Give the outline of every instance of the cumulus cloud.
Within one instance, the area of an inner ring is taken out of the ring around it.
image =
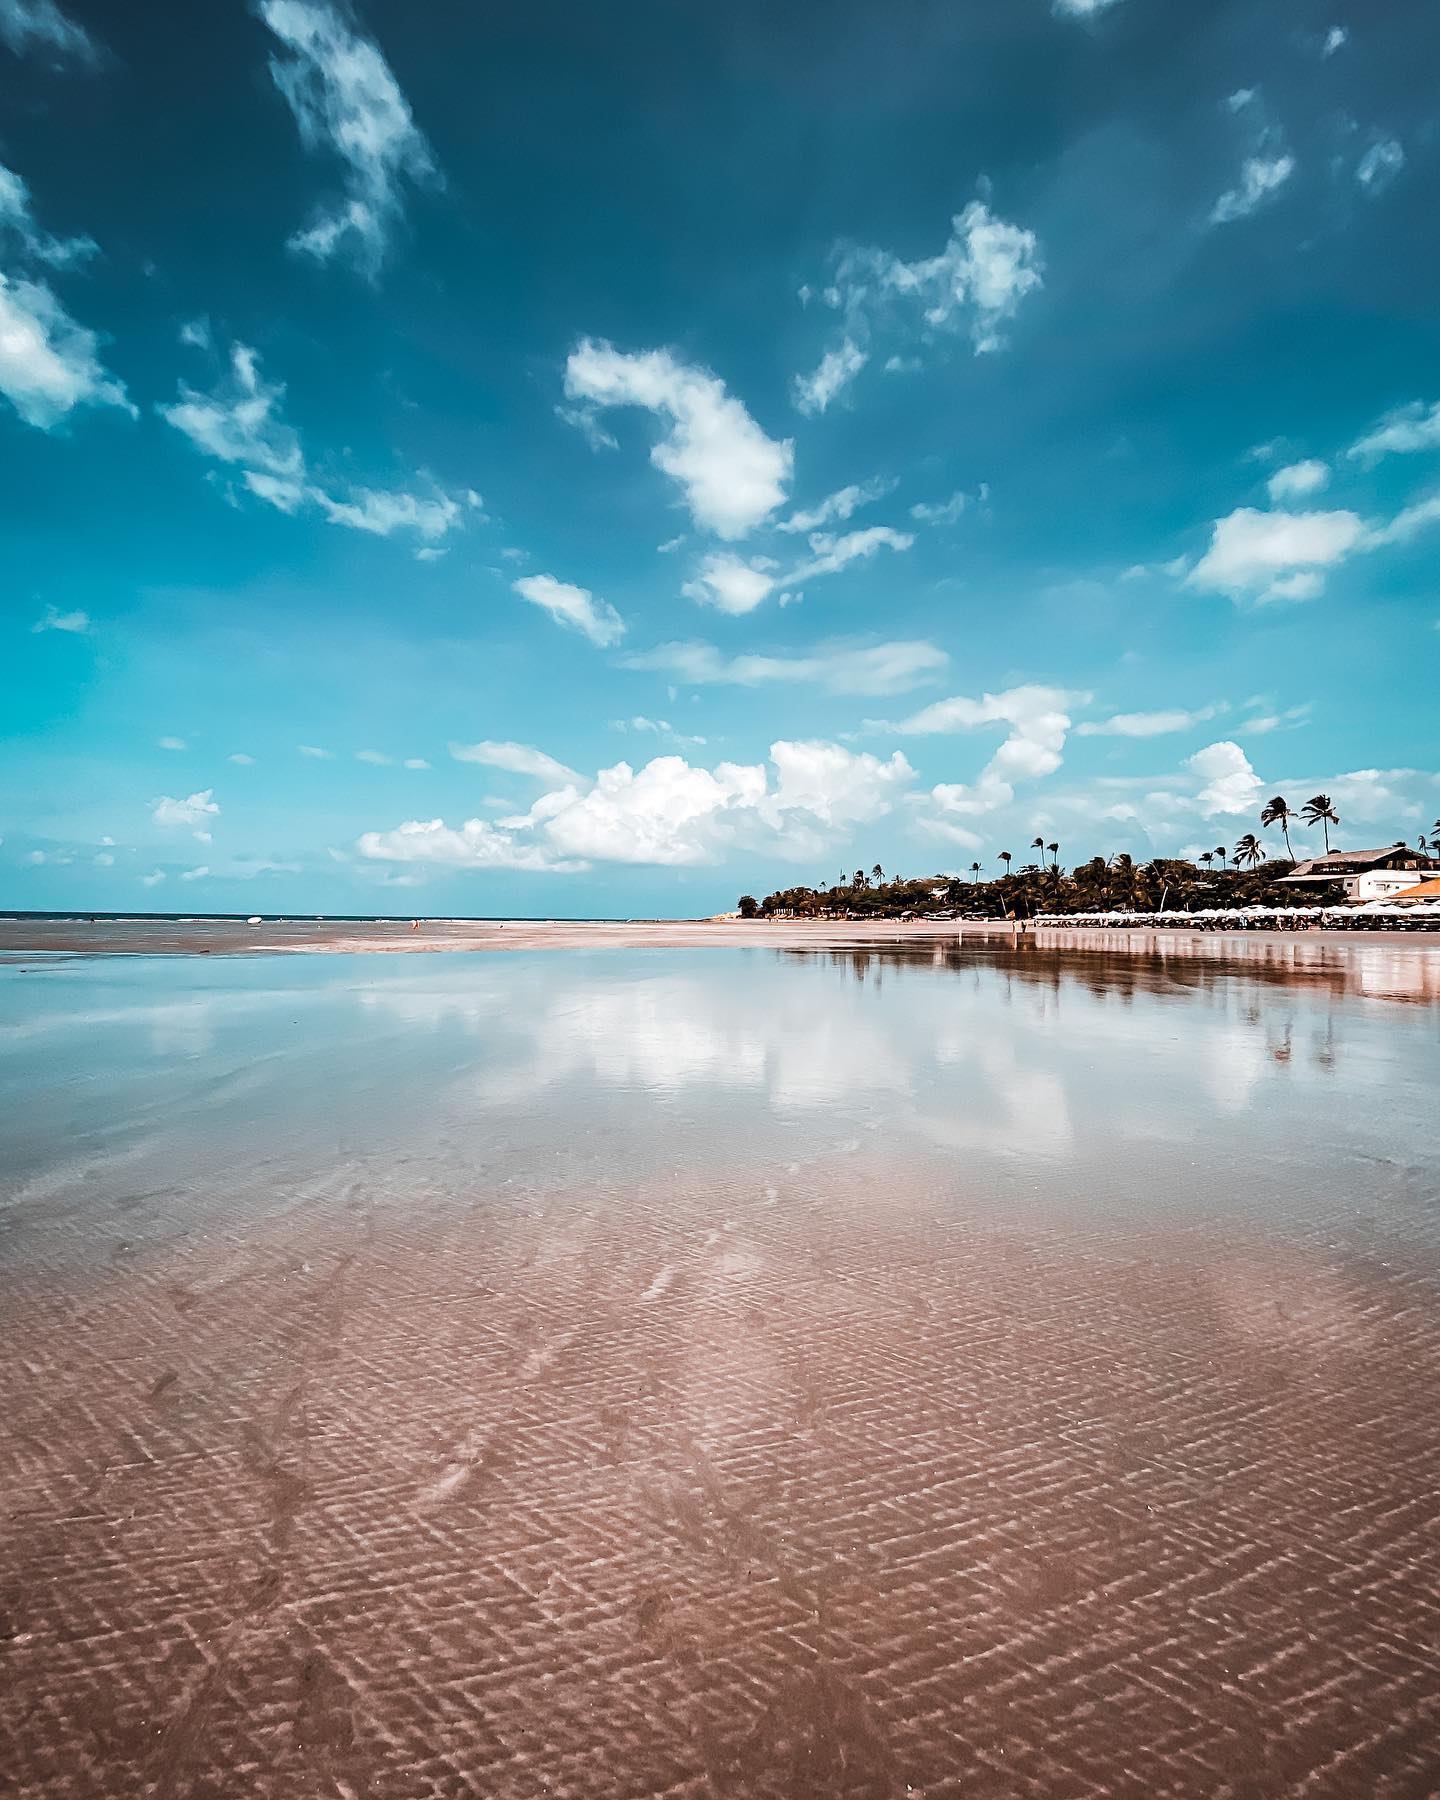
[[[1247,217],[1284,186],[1294,174],[1296,163],[1292,155],[1282,150],[1270,154],[1260,153],[1246,159],[1242,166],[1239,182],[1218,197],[1209,216],[1211,224],[1231,223]]]
[[[855,825],[883,817],[914,777],[902,752],[885,759],[829,743],[778,741],[770,747],[770,767],[722,762],[711,771],[676,755],[657,757],[637,770],[624,761],[600,771],[591,783],[571,782],[543,795],[525,815],[493,824],[473,819],[455,831],[439,821],[410,821],[390,832],[365,834],[359,841],[359,852],[369,859],[574,872],[599,862],[678,867],[714,863],[736,846],[763,847],[775,855],[809,856]]]
[[[1368,541],[1365,522],[1352,511],[1266,512],[1246,506],[1215,522],[1209,549],[1186,578],[1190,586],[1263,600],[1308,599],[1320,591],[1321,571],[1339,563]]]
[[[259,15],[285,49],[270,59],[270,74],[290,107],[306,148],[331,152],[341,164],[344,193],[336,203],[317,211],[310,224],[290,239],[291,247],[320,261],[347,254],[372,275],[383,261],[392,228],[402,212],[404,184],[435,180],[436,171],[430,150],[384,57],[374,43],[357,32],[346,10],[325,0],[259,0]]]
[[[1406,158],[1401,144],[1393,139],[1376,141],[1363,153],[1356,166],[1356,179],[1364,191],[1372,195],[1378,195],[1384,192],[1404,169]]]
[[[189,829],[201,842],[209,842],[209,821],[220,814],[220,805],[214,801],[212,788],[195,792],[184,798],[163,796],[152,802],[151,817],[160,827]]]
[[[1347,454],[1368,464],[1376,462],[1388,455],[1416,453],[1440,448],[1440,402],[1429,404],[1417,401],[1392,410],[1351,446]]]
[[[0,37],[17,56],[40,50],[85,65],[93,66],[98,60],[97,45],[85,30],[60,9],[55,0],[0,0]]]
[[[90,238],[55,239],[41,230],[35,219],[26,183],[11,170],[0,164],[0,389],[25,423],[49,431],[82,405],[119,407],[135,415],[122,384],[105,370],[99,358],[99,336],[71,318],[41,269],[63,268],[93,253],[96,247]]]
[[[663,673],[678,682],[694,685],[718,684],[756,686],[790,682],[812,683],[833,694],[880,696],[906,692],[937,679],[948,666],[948,654],[926,640],[896,640],[876,644],[822,643],[806,654],[784,656],[755,654],[726,657],[713,645],[702,642],[673,642],[622,659],[626,667]]]
[[[1282,467],[1271,476],[1267,484],[1267,489],[1272,501],[1282,504],[1305,498],[1324,489],[1330,478],[1329,465],[1318,459],[1309,459]]]
[[[614,608],[603,600],[597,600],[589,591],[546,574],[518,578],[512,585],[512,590],[523,599],[545,611],[561,625],[579,632],[600,648],[619,642],[626,629],[624,622]]]
[[[795,511],[786,519],[777,523],[776,529],[785,533],[810,533],[827,525],[846,521],[860,508],[888,495],[897,484],[892,480],[877,479],[866,483],[848,485],[827,496],[813,508]]]
[[[54,605],[48,605],[41,617],[32,624],[30,632],[37,634],[52,631],[69,634],[85,634],[91,630],[91,619],[85,611],[77,609],[62,613]]]
[[[797,410],[808,416],[825,412],[831,403],[853,380],[868,362],[868,355],[847,337],[840,345],[827,351],[814,371],[808,375],[798,375],[792,379],[792,395]]]
[[[452,758],[458,762],[485,765],[513,773],[529,776],[557,786],[578,782],[582,779],[570,768],[537,748],[516,742],[488,740],[469,745],[451,743],[448,748]]]
[[[264,379],[257,351],[238,341],[231,346],[228,371],[209,394],[181,384],[179,401],[156,409],[164,420],[184,435],[203,455],[236,469],[247,492],[289,516],[312,506],[332,523],[380,537],[409,532],[429,546],[459,526],[466,509],[478,509],[481,496],[469,490],[460,499],[439,491],[427,494],[356,487],[337,497],[311,479],[298,433],[281,417],[285,385]]]
[[[909,262],[878,246],[853,246],[837,248],[833,282],[822,292],[825,303],[843,314],[843,332],[812,375],[796,379],[794,393],[801,410],[820,411],[861,370],[876,338],[894,336],[929,341],[961,331],[969,335],[974,354],[991,354],[1004,346],[1003,328],[1015,317],[1023,300],[1043,285],[1043,265],[1037,235],[994,214],[985,200],[974,200],[952,220],[950,237],[935,255]],[[911,357],[889,356],[886,369],[913,366]]]
[[[666,349],[626,354],[604,341],[585,339],[569,354],[565,376],[566,395],[591,407],[638,406],[669,422],[667,431],[651,452],[652,464],[681,486],[695,523],[725,539],[742,538],[784,502],[793,466],[793,443],[771,440],[719,378],[703,369],[682,363]]]
[[[1113,736],[1141,739],[1183,731],[1209,720],[1227,709],[1219,703],[1193,710],[1178,708],[1114,715],[1104,721],[1086,721],[1075,728],[1078,736]]]
[[[777,566],[773,559],[762,557],[746,560],[732,553],[709,554],[702,562],[696,575],[682,590],[686,597],[730,615],[739,616],[754,611],[774,590],[777,582],[773,573]]]
[[[1024,684],[997,694],[985,694],[978,700],[959,695],[933,704],[900,723],[896,730],[909,734],[947,733],[1001,724],[1009,727],[1006,737],[972,784],[942,784],[931,790],[931,798],[941,815],[979,816],[993,811],[1013,800],[1015,781],[1040,779],[1060,768],[1066,735],[1072,725],[1068,708],[1084,702],[1088,696],[1036,684]]]
[[[1230,740],[1223,740],[1205,747],[1187,759],[1185,766],[1203,782],[1194,802],[1203,816],[1232,815],[1248,815],[1254,812],[1264,785],[1239,745]]]

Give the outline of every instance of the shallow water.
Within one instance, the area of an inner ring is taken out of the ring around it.
[[[526,954],[58,960],[0,967],[0,1656],[0,1760],[24,1795],[1034,1794],[1433,1795],[1440,1787],[1434,1644],[1440,1637],[1440,1159],[1434,1146],[1440,1027],[1436,958],[1411,946],[1205,943],[1147,953],[985,942],[848,953],[716,948]]]

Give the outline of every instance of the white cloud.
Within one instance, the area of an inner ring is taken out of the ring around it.
[[[285,384],[264,380],[257,351],[239,341],[231,346],[228,374],[209,395],[181,383],[179,402],[157,408],[165,421],[183,433],[201,453],[238,470],[248,492],[289,516],[308,506],[318,507],[330,522],[379,537],[407,531],[430,544],[459,525],[465,508],[479,509],[481,496],[469,490],[460,499],[437,491],[429,495],[357,487],[338,498],[310,479],[300,437],[280,416]]]
[[[818,367],[808,376],[798,375],[792,379],[792,395],[797,410],[808,416],[825,412],[833,400],[852,382],[868,361],[868,355],[847,337],[840,345],[825,352]]]
[[[1310,598],[1318,590],[1318,571],[1337,564],[1367,541],[1367,526],[1352,511],[1266,512],[1243,507],[1214,523],[1210,547],[1186,579],[1190,586],[1266,600]],[[1296,573],[1309,577],[1297,583]]]
[[[809,540],[812,558],[795,569],[785,578],[785,587],[794,587],[807,580],[839,571],[854,561],[868,559],[884,546],[901,553],[913,547],[914,535],[882,526],[872,526],[838,536],[821,533],[812,534]]]
[[[182,752],[188,749],[188,745],[186,741],[176,736],[162,736],[158,741],[158,747],[168,752]]]
[[[771,440],[717,377],[705,370],[681,363],[665,349],[625,355],[606,342],[582,339],[566,362],[566,395],[597,407],[639,406],[669,420],[669,431],[651,451],[651,462],[684,489],[689,510],[697,524],[728,540],[742,537],[783,504],[793,465],[793,443]]]
[[[1109,10],[1118,0],[1053,0],[1053,11],[1058,16],[1078,18],[1090,18]]]
[[[417,757],[405,758],[402,765],[406,769],[412,771],[426,771],[432,766],[426,759]]]
[[[1394,138],[1373,143],[1360,158],[1356,167],[1356,178],[1364,190],[1374,196],[1383,193],[1404,169],[1406,159],[1403,148]]]
[[[186,882],[207,878],[211,872],[207,865],[201,865],[181,872],[179,879]]]
[[[1286,151],[1273,154],[1260,154],[1247,158],[1243,164],[1239,184],[1220,195],[1209,215],[1212,224],[1230,223],[1247,217],[1289,181],[1296,168],[1295,158]]]
[[[427,821],[409,820],[390,831],[364,833],[356,843],[360,855],[370,860],[439,865],[460,868],[502,869],[564,873],[580,872],[584,864],[557,858],[544,846],[520,841],[513,834],[479,819],[471,819],[458,829],[447,827],[441,819]]]
[[[385,538],[398,530],[409,530],[428,542],[442,537],[455,526],[462,512],[459,503],[447,495],[424,497],[405,492],[385,492],[358,487],[349,500],[339,501],[316,489],[310,493],[330,521]]]
[[[471,745],[451,743],[448,752],[454,760],[465,763],[480,764],[536,778],[544,782],[559,785],[578,783],[582,778],[558,760],[531,746],[509,741],[482,741]]]
[[[1333,26],[1328,31],[1322,45],[1321,51],[1322,57],[1327,59],[1341,49],[1348,41],[1349,34],[1345,28],[1340,26]]]
[[[1407,454],[1440,448],[1440,403],[1428,404],[1417,401],[1392,410],[1349,448],[1348,456],[1372,463],[1390,454]]]
[[[193,793],[182,799],[164,795],[152,803],[151,815],[154,822],[161,827],[190,829],[204,841],[208,841],[208,825],[210,820],[219,815],[221,808],[214,800],[212,788]]]
[[[323,760],[333,760],[333,753],[327,749],[318,746],[302,744],[297,746],[299,754],[310,759]]]
[[[85,235],[62,239],[53,237],[41,229],[34,215],[28,186],[20,176],[0,163],[0,235],[12,250],[31,260],[62,269],[87,260],[98,253],[98,247],[93,239]]]
[[[494,824],[472,819],[457,832],[438,821],[411,821],[388,833],[368,833],[358,842],[361,854],[371,859],[573,872],[597,861],[675,867],[713,863],[735,846],[763,847],[772,854],[802,857],[815,853],[851,827],[884,816],[914,776],[900,751],[885,759],[829,743],[777,741],[769,750],[774,780],[766,766],[722,762],[710,771],[675,755],[657,757],[637,770],[624,761],[602,770],[588,783],[569,783],[542,796],[527,814]]]
[[[1114,736],[1141,739],[1188,730],[1226,710],[1223,704],[1214,704],[1198,709],[1172,709],[1114,715],[1106,720],[1084,722],[1075,729],[1078,736]]]
[[[1272,501],[1282,504],[1307,497],[1324,489],[1331,477],[1327,463],[1318,459],[1309,459],[1282,467],[1271,476],[1267,484],[1267,489]]]
[[[785,533],[809,533],[829,524],[847,520],[860,508],[888,495],[897,484],[893,481],[876,479],[866,483],[848,485],[827,496],[813,508],[794,512],[786,519],[777,523],[776,529]]]
[[[891,321],[912,325],[917,312],[924,333],[967,329],[976,355],[993,352],[1004,346],[1001,328],[1015,316],[1024,297],[1043,286],[1042,261],[1035,233],[997,217],[983,200],[975,200],[953,218],[951,234],[943,248],[930,258],[907,262],[878,247],[853,248],[842,255],[837,268],[833,300],[845,310],[850,338],[863,343],[874,329]]]
[[[931,790],[931,798],[942,815],[978,816],[995,810],[1013,800],[1015,781],[1040,779],[1060,768],[1066,735],[1072,723],[1067,709],[1086,700],[1089,696],[1027,683],[997,694],[985,694],[978,700],[960,696],[937,702],[900,723],[896,730],[911,734],[947,733],[1001,723],[1009,726],[1008,735],[972,784],[942,784]]]
[[[256,760],[253,756],[243,752],[230,753],[227,759],[231,763],[240,766],[253,766]]]
[[[29,628],[35,634],[53,631],[70,634],[85,634],[91,630],[91,619],[85,611],[78,609],[63,613],[50,604],[42,616]]]
[[[87,32],[60,9],[55,0],[0,0],[0,38],[18,55],[24,55],[33,49],[47,50],[59,56],[92,66],[98,59],[97,47]]]
[[[164,870],[157,869],[139,878],[141,885],[147,888],[155,887],[167,879]]]
[[[710,554],[703,561],[694,579],[686,583],[682,590],[686,597],[730,615],[739,616],[753,611],[773,592],[777,584],[772,572],[777,566],[771,558],[759,557],[747,561],[730,552]]]
[[[619,641],[627,629],[621,617],[609,603],[595,598],[588,590],[561,581],[547,574],[519,578],[512,585],[512,590],[524,600],[546,611],[561,625],[578,631],[599,647],[607,647]]]
[[[969,504],[969,497],[962,491],[957,491],[946,500],[936,504],[916,503],[910,507],[910,518],[924,524],[956,523]]]
[[[80,405],[117,406],[134,415],[122,384],[107,373],[98,359],[98,336],[72,319],[44,280],[12,277],[0,271],[0,390],[27,424],[49,431]]]
[[[926,640],[902,640],[871,644],[830,643],[818,645],[810,654],[785,656],[748,654],[728,658],[712,645],[701,642],[675,642],[623,658],[626,667],[660,672],[686,684],[759,686],[782,682],[814,683],[830,693],[875,696],[902,693],[936,679],[948,667],[948,654]]]
[[[291,239],[291,246],[322,261],[348,250],[362,268],[373,273],[383,260],[390,231],[402,210],[402,184],[435,179],[436,172],[429,148],[386,61],[374,43],[359,34],[340,8],[323,0],[260,0],[259,15],[290,54],[269,59],[272,77],[291,108],[306,147],[329,149],[342,163],[345,193],[342,202],[318,212],[310,225]]]
[[[392,766],[394,761],[392,757],[373,749],[366,748],[355,752],[356,760],[374,766]]]
[[[1186,759],[1186,767],[1202,780],[1203,784],[1196,798],[1196,805],[1205,818],[1220,815],[1245,815],[1255,811],[1258,797],[1264,785],[1239,745],[1229,740],[1221,740],[1208,746]]]

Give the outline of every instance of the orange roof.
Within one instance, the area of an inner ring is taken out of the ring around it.
[[[1440,877],[1434,877],[1423,881],[1412,887],[1396,891],[1387,897],[1392,900],[1440,900]]]

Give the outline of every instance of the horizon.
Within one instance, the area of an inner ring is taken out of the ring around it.
[[[917,8],[904,33],[870,7],[739,4],[716,16],[637,0],[593,18],[560,8],[253,0],[179,31],[172,8],[0,0],[0,449],[7,471],[1,900],[7,913],[494,919],[703,918],[857,862],[955,873],[1042,838],[1149,862],[1256,833],[1272,795],[1333,797],[1335,847],[1413,844],[1440,815],[1435,677],[1440,648],[1440,321],[1435,311],[1438,13],[1426,5],[1164,8],[1149,0],[1043,0]],[[1291,822],[1296,861],[1321,839]]]

